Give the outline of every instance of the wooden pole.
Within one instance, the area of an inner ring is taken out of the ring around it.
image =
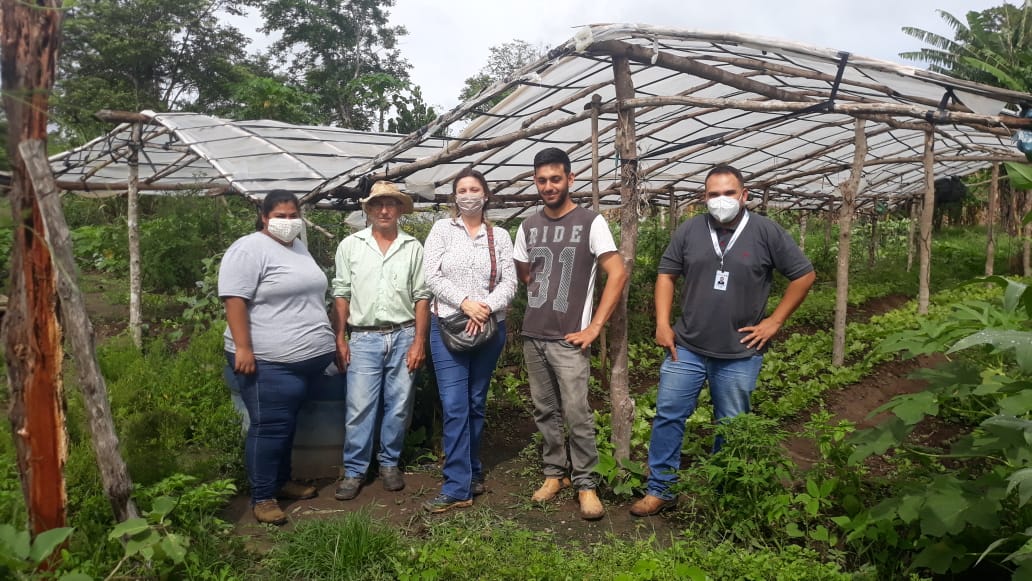
[[[874,267],[877,255],[878,239],[878,217],[877,210],[876,207],[870,218],[870,235],[868,251],[868,258],[867,263],[869,269]]]
[[[614,457],[618,460],[629,460],[631,431],[635,413],[634,401],[629,395],[628,350],[627,336],[628,328],[627,304],[629,284],[622,289],[620,299],[611,318],[610,329],[615,340],[610,344],[610,354],[612,362],[612,379],[610,387],[612,435],[614,447]],[[638,228],[637,154],[635,140],[635,117],[633,109],[618,108],[618,119],[616,135],[616,147],[620,157],[621,171],[621,224],[620,251],[629,280],[632,274],[636,251]],[[615,93],[617,101],[633,98],[634,92],[629,63],[626,58],[614,57],[613,62]]]
[[[599,128],[598,124],[601,101],[601,96],[597,94],[592,96],[591,103],[592,116],[591,119],[592,141],[592,207],[595,212],[599,211],[600,198],[599,177]]]
[[[924,133],[924,153],[925,189],[924,198],[921,213],[919,237],[919,283],[917,312],[922,315],[927,314],[929,309],[930,295],[931,244],[934,208],[935,204],[934,193],[934,134],[929,130]]]
[[[669,229],[672,236],[679,225],[678,220],[679,216],[677,194],[671,189],[669,195],[669,216],[670,218]]]
[[[799,217],[799,224],[800,236],[799,245],[801,250],[805,252],[807,228],[808,222],[808,212],[804,210],[800,212]]]
[[[913,267],[915,244],[916,227],[919,220],[919,206],[916,200],[911,200],[910,205],[910,221],[908,227],[908,231],[907,262],[906,271],[911,272]]]
[[[855,119],[855,138],[854,163],[848,180],[840,185],[842,200],[839,212],[839,248],[836,279],[836,299],[834,321],[833,356],[832,365],[841,366],[845,363],[845,347],[848,301],[848,293],[850,258],[850,245],[853,216],[855,211],[858,192],[863,171],[863,162],[867,152],[867,144],[864,119]]]
[[[31,531],[36,534],[65,525],[67,502],[63,469],[67,455],[62,398],[62,360],[61,331],[57,316],[56,274],[50,251],[44,236],[45,228],[37,197],[18,144],[28,140],[46,140],[47,133],[49,96],[54,81],[63,12],[61,0],[37,0],[31,3],[17,0],[0,0],[0,81],[8,126],[7,150],[12,164],[11,188],[8,197],[12,209],[14,230],[10,262],[9,304],[3,323],[3,331],[9,391],[8,411],[16,450],[18,468]]]
[[[82,391],[94,451],[104,489],[117,520],[122,521],[140,516],[131,496],[132,484],[127,467],[119,451],[119,443],[109,403],[106,386],[96,355],[93,328],[86,312],[85,301],[77,283],[77,272],[69,231],[60,202],[59,191],[52,176],[43,141],[38,140],[22,141],[19,148],[33,182],[43,218],[46,236],[56,267],[57,277],[57,289],[64,326],[75,363],[79,386]]]
[[[129,327],[130,335],[134,344],[138,348],[142,348],[142,317],[141,296],[142,290],[140,248],[139,225],[139,151],[142,146],[141,139],[142,128],[140,123],[132,123],[128,162],[128,190],[127,194],[128,204],[127,217],[128,227],[129,265]]]
[[[1022,225],[1022,219],[1032,211],[1032,191],[1022,191],[1024,201],[1022,213],[1018,218],[1019,227],[1023,233],[1022,260],[1023,276],[1027,277],[1032,276],[1032,222]]]
[[[824,233],[824,248],[830,251],[831,246],[832,234],[835,213],[830,208],[825,215],[826,219]]]
[[[989,191],[989,195],[986,222],[986,252],[985,275],[990,276],[994,275],[995,244],[995,223],[997,219],[999,199],[999,188],[1000,166],[998,163],[993,163],[991,171],[991,181]]]

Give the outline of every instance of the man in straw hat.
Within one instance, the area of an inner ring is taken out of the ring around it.
[[[413,212],[413,201],[390,182],[379,181],[372,186],[369,196],[362,201],[370,226],[346,238],[339,244],[335,257],[336,275],[332,282],[335,310],[335,326],[338,367],[347,371],[346,430],[343,458],[344,474],[334,496],[339,500],[355,499],[364,481],[372,458],[375,428],[379,425],[379,449],[377,455],[381,480],[386,491],[400,491],[405,486],[399,462],[413,407],[413,375],[424,362],[429,320],[429,291],[424,281],[422,245],[417,240],[398,228],[400,215]]]

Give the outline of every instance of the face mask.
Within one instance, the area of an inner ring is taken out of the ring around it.
[[[465,216],[479,215],[484,207],[485,199],[483,195],[477,194],[458,194],[456,197],[456,204],[461,214]]]
[[[728,196],[719,196],[707,200],[707,207],[710,214],[720,223],[726,223],[732,221],[738,214],[741,208],[740,202],[736,198]]]
[[[300,219],[270,218],[268,221],[267,231],[271,236],[284,243],[292,243],[301,233],[303,226],[303,221]]]

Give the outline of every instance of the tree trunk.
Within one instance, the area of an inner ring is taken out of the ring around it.
[[[999,190],[1000,168],[999,162],[992,164],[991,176],[986,223],[986,252],[985,275],[991,277],[994,273],[995,247],[995,223],[998,217]]]
[[[924,151],[925,191],[923,204],[921,212],[919,245],[919,283],[917,312],[922,315],[927,314],[929,308],[930,294],[931,247],[933,218],[935,205],[934,192],[934,155],[933,151],[934,137],[932,130],[927,130],[924,137]]]
[[[618,461],[629,459],[631,430],[635,412],[634,400],[629,397],[628,351],[627,339],[628,323],[627,305],[629,284],[622,289],[620,300],[611,319],[610,327],[614,340],[610,346],[612,365],[612,379],[610,387],[612,436],[615,450],[613,455]],[[616,144],[621,164],[621,228],[620,251],[628,277],[632,274],[636,252],[638,225],[637,209],[638,203],[637,174],[637,159],[635,142],[634,109],[621,109],[618,114]],[[633,98],[634,94],[628,59],[614,56],[613,63],[617,101]]]
[[[141,298],[142,290],[139,229],[139,169],[138,165],[141,142],[141,123],[132,123],[130,151],[128,158],[128,189],[127,193],[128,203],[127,215],[128,229],[129,263],[130,292],[129,303],[129,328],[132,341],[137,348],[142,348],[142,315]]]
[[[848,301],[848,293],[850,258],[850,243],[853,218],[856,207],[856,200],[863,171],[863,165],[867,150],[865,127],[865,119],[855,119],[855,140],[853,165],[848,180],[840,185],[842,199],[839,215],[839,248],[836,278],[836,299],[834,321],[833,354],[833,365],[842,366],[845,361],[845,347]]]
[[[0,0],[0,71],[8,129],[8,152],[13,171],[9,198],[13,215],[14,232],[10,263],[9,305],[3,325],[9,392],[9,417],[16,449],[18,467],[32,532],[37,533],[65,525],[67,503],[63,470],[67,453],[61,392],[62,351],[60,326],[57,317],[56,275],[44,234],[44,224],[33,187],[17,144],[30,139],[46,140],[48,98],[53,85],[62,15],[60,0],[38,0],[32,4],[15,0]]]

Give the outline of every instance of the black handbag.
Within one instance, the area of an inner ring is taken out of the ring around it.
[[[449,350],[455,352],[463,352],[475,350],[492,339],[498,331],[497,323],[493,313],[487,319],[479,333],[471,335],[465,331],[470,317],[460,310],[451,316],[438,319],[438,326],[442,340]],[[495,288],[496,269],[496,259],[494,246],[493,227],[485,223],[487,230],[488,246],[491,264],[489,287],[489,293]]]

